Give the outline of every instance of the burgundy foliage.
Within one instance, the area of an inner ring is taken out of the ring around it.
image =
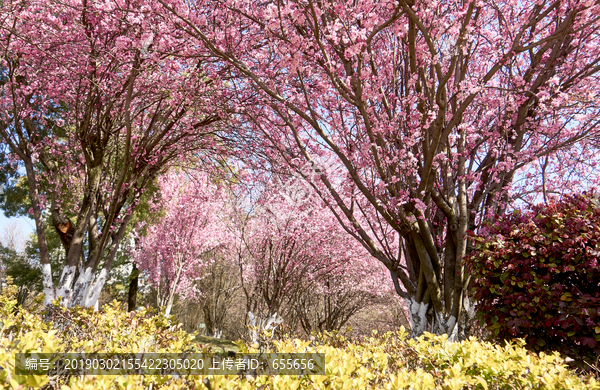
[[[496,337],[507,339],[525,337],[529,346],[535,350],[557,350],[575,357],[600,356],[600,204],[589,194],[583,193],[534,207],[526,213],[516,212],[497,219],[494,223],[474,238],[475,247],[467,261],[473,278],[473,290],[478,318],[487,324]]]

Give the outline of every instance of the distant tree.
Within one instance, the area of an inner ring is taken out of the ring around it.
[[[27,241],[27,237],[21,226],[18,221],[12,220],[5,223],[0,238],[0,245],[1,245],[17,253],[23,254]]]
[[[329,209],[318,199],[294,198],[300,191],[286,192],[280,189],[267,186],[258,202],[247,216],[240,219],[241,227],[239,243],[241,247],[238,257],[243,290],[247,300],[247,310],[259,319],[267,319],[279,314],[293,330],[298,325],[309,335],[311,331],[338,330],[358,311],[376,302],[378,297],[386,291],[386,275],[383,268],[371,258],[364,248],[343,230]]]
[[[7,277],[11,278],[14,285],[18,287],[17,301],[19,305],[23,305],[30,293],[40,290],[41,273],[39,268],[31,258],[28,258],[25,250],[27,245],[26,236],[18,221],[13,220],[6,223],[0,236],[0,285],[6,283]]]
[[[147,228],[147,236],[138,237],[134,257],[138,268],[147,273],[150,281],[157,292],[158,305],[165,308],[165,314],[169,316],[176,294],[182,299],[198,300],[202,293],[194,282],[205,275],[205,268],[213,261],[206,255],[226,245],[230,239],[226,225],[227,211],[221,190],[211,182],[207,174],[193,172],[186,174],[182,172],[171,172],[159,178],[160,195],[151,208],[157,212],[163,210],[164,216],[160,222]]]
[[[231,308],[236,298],[239,298],[238,292],[241,286],[235,262],[231,261],[230,248],[226,250],[217,251],[208,255],[212,258],[209,265],[205,269],[205,276],[196,282],[198,290],[202,292],[199,302],[200,307],[202,311],[205,330],[206,334],[213,337],[220,336],[225,329],[230,323]],[[227,246],[231,246],[230,242]]]

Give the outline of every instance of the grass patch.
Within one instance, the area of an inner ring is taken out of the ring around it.
[[[239,350],[237,346],[235,345],[233,341],[224,339],[220,339],[212,337],[200,335],[197,335],[195,339],[198,343],[207,344],[212,348],[214,352],[230,352],[228,351],[238,352]]]

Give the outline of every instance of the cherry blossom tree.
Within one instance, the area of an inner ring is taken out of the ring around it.
[[[201,59],[185,60],[172,54],[184,50],[158,14],[151,11],[156,4],[142,0],[129,2],[115,1],[98,2],[85,0],[51,1],[17,1],[3,2],[0,20],[1,83],[0,90],[0,138],[12,153],[11,158],[25,168],[39,245],[46,304],[56,297],[63,297],[68,304],[91,306],[96,302],[133,213],[145,188],[174,161],[213,148],[214,141],[209,126],[220,118],[217,90],[220,78]],[[51,214],[56,233],[60,236],[66,253],[66,263],[55,293],[53,284],[44,226],[44,209]]]
[[[293,193],[284,191],[271,184],[266,186],[257,202],[248,210],[245,218],[239,218],[238,223],[241,228],[238,245],[240,245],[238,261],[243,291],[246,297],[247,311],[260,319],[275,318],[280,315],[293,331],[299,325],[308,335],[313,330],[339,330],[358,311],[374,303],[386,290],[386,277],[385,268],[369,255],[363,247],[343,230],[331,212],[318,197],[295,198],[299,191]],[[307,187],[306,194],[311,195]]]
[[[165,315],[170,315],[175,295],[182,299],[198,300],[202,294],[195,282],[205,276],[205,268],[210,265],[211,257],[207,255],[226,246],[231,240],[226,224],[228,212],[222,191],[211,182],[207,174],[195,173],[171,172],[159,178],[160,195],[151,206],[151,211],[157,213],[162,211],[165,215],[158,224],[147,227],[147,232],[145,236],[138,237],[134,257],[137,267],[148,274],[149,279],[157,292],[159,307],[165,307]]]
[[[596,176],[599,131],[600,5],[595,1],[577,0],[551,2],[500,0],[447,1],[391,0],[329,1],[293,0],[250,2],[243,0],[210,1],[158,0],[169,13],[174,27],[196,42],[197,53],[207,50],[232,67],[230,86],[237,99],[234,107],[237,135],[228,134],[223,138],[241,145],[241,157],[269,169],[295,169],[327,159],[339,170],[320,171],[312,184],[348,232],[388,269],[397,293],[408,302],[414,334],[428,330],[462,336],[469,323],[469,303],[465,292],[469,283],[462,261],[468,251],[467,230],[475,230],[490,216],[503,213],[514,200],[534,201],[537,195],[583,187]],[[389,250],[386,239],[368,225],[383,223],[398,233],[397,251]]]

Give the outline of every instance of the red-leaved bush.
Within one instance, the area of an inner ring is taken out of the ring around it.
[[[581,195],[566,196],[560,201],[552,202],[547,205],[539,205],[526,212],[515,212],[499,218],[492,224],[473,236],[474,248],[466,262],[472,276],[472,293],[476,303],[477,316],[499,339],[525,338],[529,347],[536,351],[553,349],[575,358],[596,358],[600,352],[600,204],[591,194],[585,193]]]

